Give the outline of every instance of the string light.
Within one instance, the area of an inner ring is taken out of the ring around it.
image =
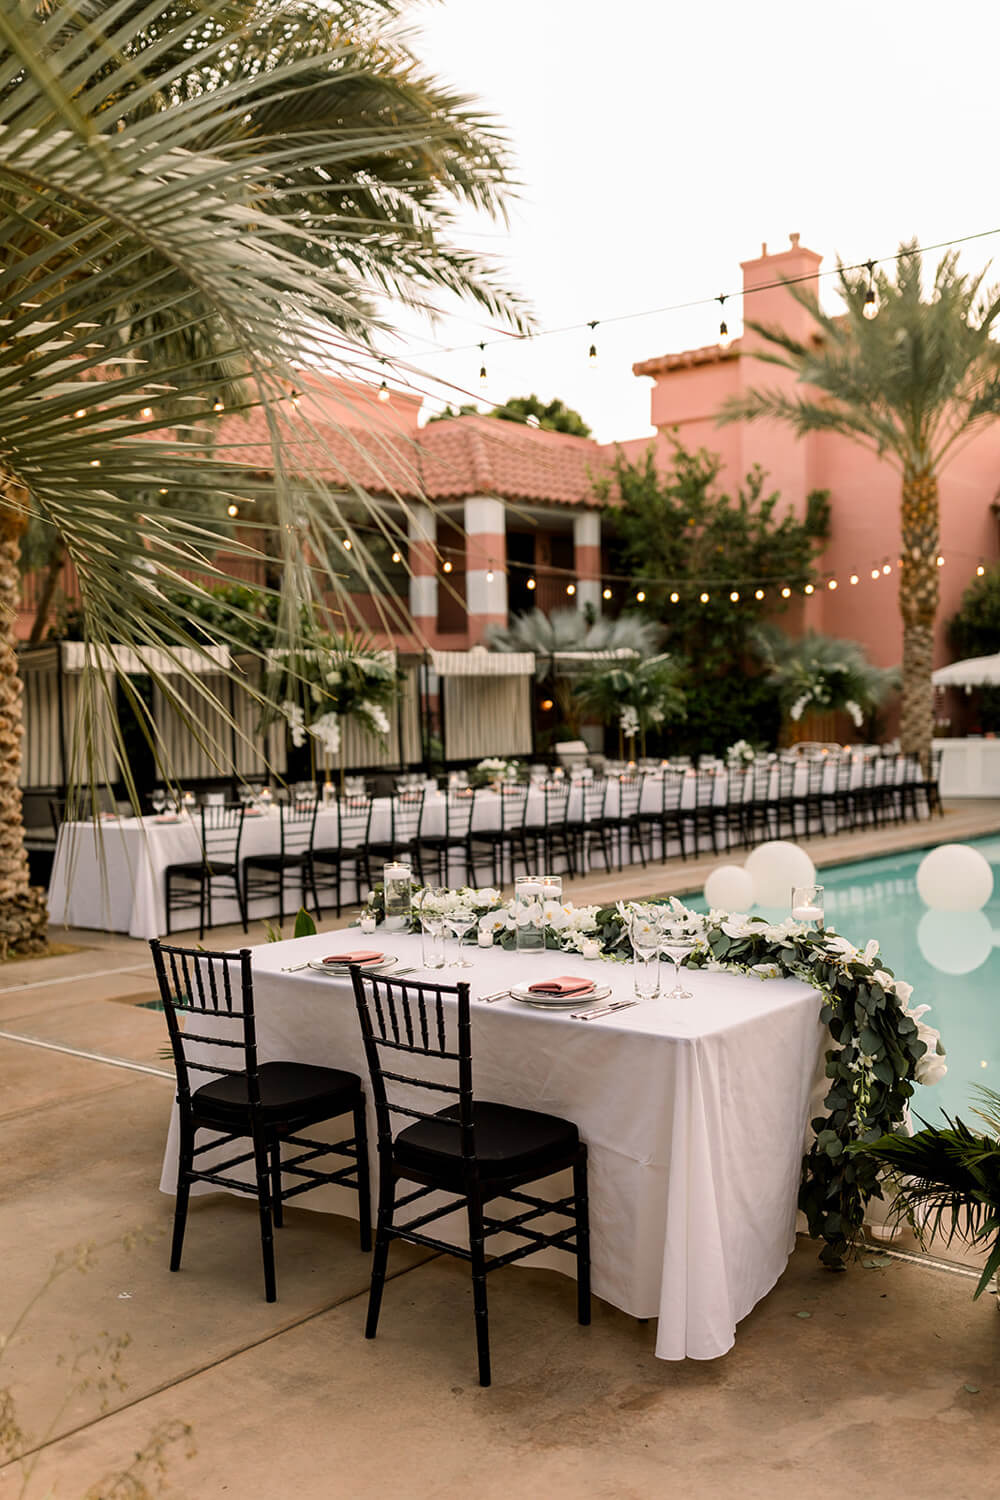
[[[638,603],[644,603],[646,599],[645,591],[639,590],[636,594],[636,598]]]
[[[442,564],[444,573],[449,574],[453,571],[453,563],[449,560],[447,560]]]
[[[862,309],[863,316],[868,320],[874,319],[877,315],[879,309],[874,284],[874,275],[875,263],[870,260],[865,264],[869,277],[869,284],[865,294]]]
[[[673,604],[677,604],[679,601],[679,594],[675,591],[670,594],[670,602]]]
[[[724,310],[725,303],[727,299],[725,295],[720,295],[717,299],[720,305],[721,313],[722,314],[719,327],[719,342],[722,348],[727,348],[730,341],[730,336]]]
[[[871,578],[877,581],[881,576],[879,567],[874,567],[871,571]]]
[[[542,711],[547,712],[551,711],[553,709],[554,703],[552,699],[547,698],[542,700],[541,699],[540,707]]]
[[[790,587],[784,586],[781,590],[781,597],[786,599],[790,597],[791,593]]]
[[[588,362],[590,367],[593,368],[597,365],[597,354],[596,343],[593,336],[598,324],[597,320],[592,320],[587,325],[591,331],[592,338],[588,352]]]
[[[481,364],[479,372],[479,380],[481,386],[485,386],[487,379],[487,374],[485,362],[485,342],[480,342],[479,347],[481,355]]]
[[[90,461],[90,467],[99,467],[102,462],[98,459],[94,459]]]
[[[235,518],[239,514],[239,509],[238,505],[231,502],[227,508],[227,513],[231,518]]]
[[[350,538],[344,538],[342,541],[342,545],[344,549],[348,551],[352,550],[353,545]]]
[[[486,574],[486,579],[489,584],[494,581],[495,574],[491,562]]]
[[[536,582],[535,578],[531,577],[526,580],[526,588],[530,591],[534,591],[536,588]]]
[[[765,597],[765,592],[763,588],[758,588],[755,592],[755,599],[759,601]]]
[[[887,559],[882,566],[882,571],[883,575],[887,576],[891,574],[892,568],[891,564]]]
[[[402,560],[401,555],[397,550],[392,553],[392,562],[395,564],[399,564]]]
[[[145,419],[149,419],[153,417],[153,412],[152,408],[147,406],[140,410],[140,416]]]
[[[612,599],[613,595],[613,591],[610,587],[606,587],[603,591],[602,595],[603,599],[607,601]]]
[[[984,565],[981,560],[977,566],[976,571],[977,576],[981,577],[984,576],[986,570]]]
[[[219,413],[224,410],[224,403],[221,397],[214,402],[212,409],[214,412]]]
[[[377,394],[377,399],[381,402],[385,403],[391,400],[389,388],[384,377],[380,384]]]
[[[729,598],[732,603],[738,603],[740,599],[740,595],[738,591],[735,590],[730,593]]]
[[[814,591],[814,585],[811,583],[807,583],[804,588],[804,593],[807,595],[811,595]]]
[[[86,408],[81,408],[76,410],[75,410],[73,414],[75,419],[80,419],[84,418],[87,414]]]
[[[836,579],[830,579],[827,584],[828,590],[834,591],[838,588],[838,583]]]
[[[302,393],[297,390],[293,390],[290,395],[290,401],[293,406],[297,407],[302,397]]]
[[[945,562],[944,555],[938,555],[936,559],[936,565],[939,567],[943,567]]]
[[[851,585],[857,585],[859,581],[859,576],[856,571],[851,573],[849,581]]]
[[[700,597],[700,601],[703,605],[708,603],[710,600],[710,595],[706,592],[702,592],[699,597]]]
[[[573,582],[566,585],[566,593],[571,597],[575,595],[576,591],[576,586]]]

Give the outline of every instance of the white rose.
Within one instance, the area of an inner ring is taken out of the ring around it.
[[[944,1058],[934,1053],[928,1053],[919,1059],[915,1067],[914,1076],[916,1082],[925,1086],[931,1086],[940,1082],[947,1072],[947,1065]]]
[[[779,967],[772,963],[763,963],[752,966],[751,972],[763,979],[772,979],[781,977]]]
[[[751,930],[748,918],[745,914],[734,914],[721,924],[721,929],[723,933],[731,938],[738,939],[748,936]]]
[[[905,981],[896,978],[893,982],[893,989],[895,994],[899,1001],[901,1006],[905,1008],[913,992],[913,986]]]

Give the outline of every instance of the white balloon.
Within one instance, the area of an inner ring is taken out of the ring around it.
[[[922,899],[929,908],[945,911],[969,911],[982,909],[993,892],[993,872],[989,863],[980,851],[963,844],[946,844],[931,850],[920,863],[916,876],[917,888]]]
[[[705,899],[710,908],[741,913],[747,913],[754,902],[754,888],[752,878],[743,867],[735,865],[720,865],[711,871],[705,882],[704,891]]]
[[[956,976],[967,974],[981,967],[991,955],[993,944],[993,934],[989,919],[981,910],[952,911],[932,909],[924,913],[918,925],[917,938],[919,948],[926,961],[941,972]]]
[[[793,843],[779,840],[766,842],[753,849],[746,859],[745,871],[752,879],[755,901],[762,906],[791,910],[792,887],[812,885],[816,879],[815,866],[805,850]]]

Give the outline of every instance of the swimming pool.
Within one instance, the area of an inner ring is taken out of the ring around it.
[[[940,1031],[949,1069],[943,1081],[932,1087],[914,1089],[913,1112],[936,1124],[942,1111],[961,1114],[971,1125],[972,1087],[984,1084],[1000,1091],[1000,931],[1000,837],[969,841],[990,862],[994,872],[994,893],[982,912],[928,912],[916,888],[916,872],[926,848],[818,870],[816,878],[824,885],[826,921],[859,947],[875,936],[890,969],[915,987],[910,1005],[928,1004],[933,1008],[923,1019]],[[691,897],[689,905],[704,911],[704,900]]]

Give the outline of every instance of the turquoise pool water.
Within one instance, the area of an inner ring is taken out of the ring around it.
[[[931,1122],[938,1122],[942,1110],[969,1118],[973,1087],[984,1084],[1000,1092],[1000,862],[1000,837],[971,841],[994,868],[994,893],[982,912],[928,912],[917,891],[915,874],[926,849],[818,870],[816,878],[824,884],[826,920],[857,946],[876,936],[890,969],[915,987],[910,1005],[926,1004],[933,1007],[923,1020],[939,1029],[947,1054],[948,1074],[934,1087],[917,1087],[913,1102],[915,1112]],[[690,898],[690,906],[704,911],[704,900]]]

